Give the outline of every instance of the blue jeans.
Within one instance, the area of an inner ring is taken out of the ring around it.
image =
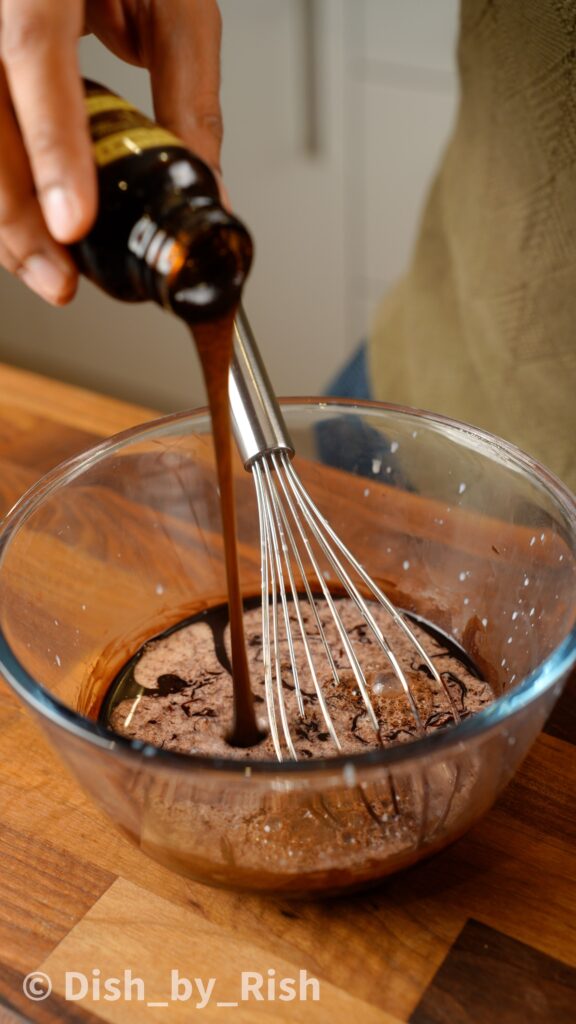
[[[367,348],[366,343],[362,342],[353,355],[329,384],[325,392],[326,396],[369,400],[373,398],[369,377],[367,357]]]
[[[361,414],[347,413],[319,422],[315,432],[320,460],[326,464],[368,478],[380,478],[390,485],[412,489],[398,465],[398,458],[391,451],[388,438],[367,422]],[[328,386],[325,393],[327,397],[337,397],[371,401],[373,397],[369,376],[366,345],[364,341]]]

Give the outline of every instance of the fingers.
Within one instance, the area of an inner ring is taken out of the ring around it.
[[[219,175],[223,129],[219,96],[220,78],[221,17],[216,0],[157,0],[151,4],[151,15],[147,26],[144,50],[150,70],[156,116],[161,123],[173,131]]]
[[[2,142],[2,156],[0,160],[0,264],[10,272],[19,275],[25,283],[49,302],[58,305],[63,304],[71,299],[76,289],[78,275],[71,258],[67,252],[52,239],[48,231],[34,191],[34,185],[28,160],[12,109],[4,75],[0,65],[0,138]]]
[[[42,229],[46,230],[38,206],[26,218],[18,234],[12,237],[13,249],[8,250],[0,238],[0,262],[6,269],[20,277],[23,282],[46,301],[55,306],[65,305],[72,299],[77,289],[78,273],[74,265],[65,252],[60,253],[48,246],[40,246],[39,237]],[[18,249],[23,254],[18,256]]]
[[[96,213],[96,180],[87,129],[82,87],[77,64],[76,44],[83,27],[83,2],[79,0],[2,0],[2,26],[0,50],[12,101],[45,220],[54,238],[63,243],[75,242],[89,230]]]

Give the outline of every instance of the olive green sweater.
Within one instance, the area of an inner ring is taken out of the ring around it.
[[[370,369],[376,397],[432,410],[471,422],[512,441],[543,462],[576,491],[576,0],[463,0],[458,51],[461,97],[455,127],[427,202],[413,258],[406,276],[384,301],[377,315],[370,346]]]

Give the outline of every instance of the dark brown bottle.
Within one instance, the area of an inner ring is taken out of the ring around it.
[[[131,104],[97,83],[85,81],[86,103],[98,176],[99,202],[97,220],[89,234],[72,249],[81,271],[110,295],[126,301],[154,300],[192,324],[216,319],[236,307],[252,260],[252,241],[242,222],[222,208],[215,178],[206,164],[188,150],[181,140],[146,117]]]

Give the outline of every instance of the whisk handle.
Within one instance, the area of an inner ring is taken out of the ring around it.
[[[269,379],[249,323],[241,306],[236,316],[234,331],[234,353],[229,376],[229,396],[233,433],[246,470],[250,468],[255,459],[263,455],[284,451],[294,455],[294,447]]]

